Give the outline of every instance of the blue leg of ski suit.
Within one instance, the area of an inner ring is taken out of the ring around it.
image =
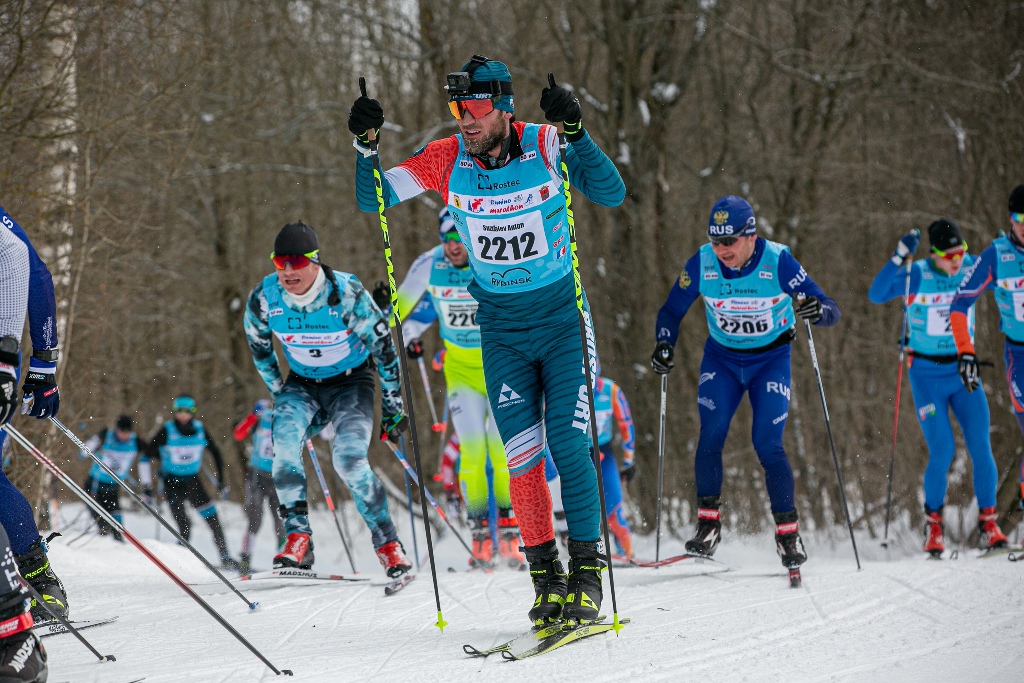
[[[763,353],[746,354],[729,351],[709,338],[705,346],[698,395],[700,422],[700,435],[695,458],[697,493],[699,497],[721,495],[723,477],[722,452],[731,421],[744,393],[748,393],[753,412],[752,437],[754,447],[765,473],[766,485],[773,513],[794,511],[794,481],[791,467],[783,446],[783,434],[788,412],[791,379],[790,348],[788,344]]]
[[[40,536],[38,529],[35,522],[32,508],[24,495],[10,482],[5,473],[0,470],[0,523],[9,536],[12,551],[17,555],[27,552],[29,548]],[[2,437],[6,437],[6,432],[0,432],[0,448],[3,442]]]
[[[273,478],[281,504],[287,508],[306,499],[306,481],[303,458],[306,439],[317,433],[330,421],[335,430],[332,454],[334,468],[350,490],[357,509],[370,529],[373,546],[378,548],[398,538],[389,510],[384,486],[369,467],[367,455],[373,424],[373,402],[376,390],[375,369],[365,368],[357,371],[340,383],[316,387],[301,383],[290,377],[275,401],[272,430],[274,455]],[[309,528],[288,528],[295,525],[309,525],[305,516],[293,516],[286,520],[285,533],[296,531],[309,533]]]
[[[930,510],[938,510],[944,505],[947,488],[947,475],[955,454],[955,440],[949,413],[950,407],[962,429],[967,448],[973,463],[973,484],[979,507],[995,506],[996,499],[997,471],[992,452],[989,433],[990,421],[989,405],[982,386],[969,394],[960,379],[956,363],[939,363],[915,357],[908,372],[918,420],[929,449],[929,460],[924,476],[925,504]]]
[[[1014,412],[1023,436],[1024,434],[1024,394],[1021,389],[1024,385],[1024,347],[1006,342],[1004,348],[1004,359],[1007,370],[1007,381],[1010,391]],[[1024,458],[1022,458],[1020,469],[1021,494],[1024,498]]]

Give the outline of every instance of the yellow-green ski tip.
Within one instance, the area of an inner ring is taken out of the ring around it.
[[[626,619],[621,622],[617,613],[613,614],[613,625],[612,627],[617,637],[619,631],[631,620]]]
[[[437,612],[438,619],[435,625],[443,634],[444,627],[449,624],[443,618],[442,611]]]

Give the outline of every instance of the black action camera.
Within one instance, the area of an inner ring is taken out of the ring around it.
[[[472,79],[469,72],[465,71],[449,73],[446,78],[447,84],[445,88],[450,96],[463,96],[468,95]]]

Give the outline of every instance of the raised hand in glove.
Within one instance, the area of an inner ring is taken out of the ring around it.
[[[394,443],[398,443],[401,433],[407,430],[409,422],[407,417],[402,413],[391,415],[385,415],[381,421],[381,428],[380,437],[381,441],[389,440]]]
[[[40,419],[56,416],[59,410],[60,402],[59,391],[54,374],[48,374],[30,368],[23,386],[23,397],[21,413]]]
[[[423,348],[421,340],[418,338],[413,338],[407,344],[406,349],[407,357],[414,360],[423,357]]]
[[[967,353],[963,353],[958,355],[958,371],[961,379],[968,393],[972,392],[980,386],[980,379],[977,360],[974,354]]]
[[[908,256],[915,253],[920,240],[920,230],[914,229],[909,232],[899,240],[892,259],[897,265],[901,265]]]
[[[637,466],[635,461],[630,461],[628,464],[624,462],[620,471],[620,475],[627,485],[631,483],[636,476]]]
[[[540,104],[546,119],[552,123],[563,123],[566,136],[571,142],[579,140],[583,136],[582,117],[582,110],[578,99],[566,88],[555,85],[553,79],[550,79],[551,86],[543,89]]]
[[[369,140],[368,131],[373,130],[376,138],[385,121],[382,107],[379,101],[369,98],[364,95],[355,100],[350,110],[348,121],[348,128],[362,144],[368,144]]]
[[[659,341],[656,346],[651,358],[652,367],[657,374],[662,375],[668,374],[674,366],[673,360],[674,350],[672,346],[666,341]]]
[[[813,324],[818,322],[821,318],[823,313],[823,307],[819,299],[813,296],[809,296],[799,300],[795,310],[796,315],[805,320],[809,321]]]

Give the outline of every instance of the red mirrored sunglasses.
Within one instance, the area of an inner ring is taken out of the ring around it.
[[[482,118],[494,110],[495,98],[488,98],[484,99],[476,99],[454,100],[449,101],[449,110],[456,119],[461,120],[467,111],[475,119]]]
[[[271,258],[275,266],[279,270],[284,270],[286,266],[290,264],[293,269],[297,270],[306,267],[318,255],[318,249],[306,254],[291,254],[281,255],[271,254]]]

